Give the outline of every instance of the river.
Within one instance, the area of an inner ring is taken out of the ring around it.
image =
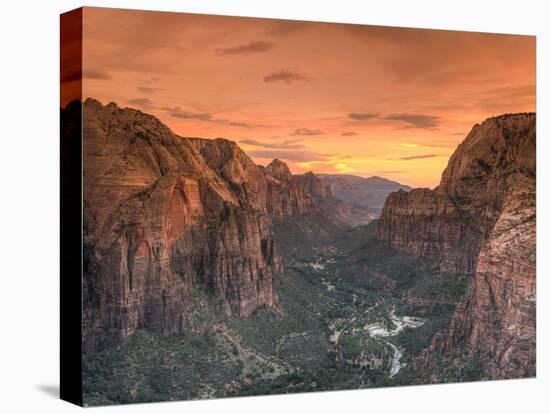
[[[366,325],[365,328],[369,333],[371,337],[375,338],[385,343],[393,350],[393,354],[390,366],[389,374],[389,378],[391,378],[399,373],[401,366],[400,360],[403,355],[400,349],[395,345],[386,339],[384,338],[387,337],[392,336],[397,334],[407,327],[416,328],[420,326],[425,322],[420,318],[405,316],[397,316],[393,308],[390,317],[395,327],[392,329],[388,329],[383,324],[377,323]]]

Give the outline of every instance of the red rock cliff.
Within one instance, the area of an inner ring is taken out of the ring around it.
[[[162,333],[195,332],[201,329],[194,323],[201,306],[193,300],[193,291],[207,292],[226,313],[247,316],[260,306],[272,307],[276,300],[272,288],[273,278],[281,269],[281,261],[277,254],[270,228],[271,218],[308,211],[315,208],[315,199],[327,193],[310,195],[300,184],[302,178],[273,176],[268,168],[257,167],[235,143],[222,139],[210,140],[181,138],[154,117],[132,109],[122,109],[113,103],[105,105],[90,99],[84,103],[84,263],[84,343],[86,352],[121,343],[140,326]]]
[[[265,175],[268,186],[267,208],[270,215],[275,220],[282,219],[291,215],[319,211],[319,201],[324,198],[330,197],[332,195],[319,178],[310,172],[305,174],[297,175],[292,176],[286,164],[278,160],[275,160],[263,170]]]
[[[470,350],[479,353],[485,371],[491,378],[504,378],[530,376],[535,374],[535,231],[536,183],[535,178],[536,114],[515,114],[492,118],[474,127],[465,140],[456,150],[443,174],[440,185],[434,190],[422,189],[391,194],[387,200],[377,228],[377,236],[398,249],[420,256],[440,257],[442,270],[473,274],[472,287],[465,300],[458,306],[443,346],[447,352],[467,344]]]

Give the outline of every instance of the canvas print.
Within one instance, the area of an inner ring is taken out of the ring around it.
[[[62,266],[76,266],[61,295],[80,307],[62,307],[62,318],[77,318],[76,357],[69,362],[81,370],[82,382],[74,386],[84,406],[306,392],[534,377],[536,373],[536,193],[535,36],[527,36],[85,7],[61,16],[61,122],[63,219],[79,218],[63,251]]]

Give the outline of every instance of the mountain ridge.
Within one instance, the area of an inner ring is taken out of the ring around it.
[[[206,304],[195,300],[195,292],[202,291],[226,314],[246,317],[260,307],[277,307],[277,297],[273,290],[273,280],[284,268],[273,239],[271,223],[293,215],[324,211],[337,219],[345,209],[314,174],[292,175],[280,160],[267,167],[257,166],[235,142],[225,139],[186,138],[177,135],[154,116],[129,108],[121,108],[113,102],[106,105],[90,97],[83,103],[84,155],[84,281],[83,340],[85,353],[124,343],[136,329],[143,328],[164,334],[178,333],[197,334],[202,331],[197,316]],[[80,140],[80,131],[61,125],[68,135]],[[71,111],[76,105],[68,105],[64,111]]]
[[[361,205],[380,213],[387,197],[391,192],[399,190],[410,191],[412,188],[401,183],[377,176],[367,177],[368,178],[353,175],[343,174],[316,174],[331,190],[334,196],[346,202]]]
[[[414,366],[426,373],[436,370],[430,351],[448,355],[463,349],[483,354],[480,358],[484,371],[494,379],[534,375],[535,369],[535,178],[536,114],[502,115],[477,124],[455,151],[436,189],[415,189],[378,177],[336,176],[310,173],[293,175],[286,164],[277,158],[265,167],[257,165],[233,140],[181,137],[149,113],[89,99],[83,103],[84,141],[84,230],[83,343],[86,354],[122,344],[140,327],[162,334],[201,334],[200,313],[212,301],[224,314],[247,318],[260,308],[278,308],[278,299],[272,283],[285,269],[271,230],[274,224],[304,214],[317,214],[339,226],[365,224],[376,218],[378,210],[338,198],[334,180],[351,180],[378,184],[385,201],[375,232],[377,238],[398,250],[439,260],[441,272],[471,275],[471,290],[455,310],[448,332],[439,334]],[[67,134],[79,138],[80,132],[61,125]]]

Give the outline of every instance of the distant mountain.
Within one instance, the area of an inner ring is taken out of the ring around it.
[[[335,197],[343,201],[356,204],[380,211],[384,205],[387,196],[392,192],[400,190],[411,191],[411,187],[381,177],[375,176],[366,178],[352,175],[342,174],[316,174],[327,186]]]

